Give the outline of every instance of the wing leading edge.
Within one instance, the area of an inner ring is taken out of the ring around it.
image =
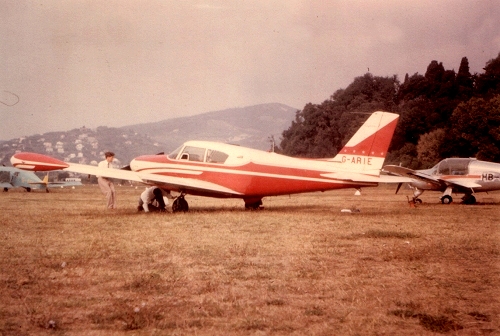
[[[451,187],[456,187],[470,189],[477,188],[481,187],[481,185],[469,179],[459,178],[461,179],[451,178],[448,179],[437,177],[423,173],[417,170],[413,170],[408,168],[392,165],[386,165],[382,170],[388,173],[399,176],[406,176],[410,178],[415,179],[422,180],[427,182],[432,183],[438,186]]]
[[[176,177],[154,174],[137,172],[129,170],[101,168],[94,166],[63,162],[47,156],[35,153],[29,153],[25,152],[14,155],[10,160],[14,167],[18,166],[25,170],[43,170],[48,171],[50,167],[54,170],[60,170],[92,175],[138,182],[150,185],[155,185],[167,189],[197,194],[202,193],[210,194],[216,196],[237,196],[241,194],[233,190],[214,183],[188,178]]]

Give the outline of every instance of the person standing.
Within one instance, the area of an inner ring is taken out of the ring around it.
[[[98,176],[98,184],[101,190],[106,197],[107,201],[107,209],[116,209],[116,197],[115,188],[113,183],[111,179],[102,176]],[[114,158],[115,154],[112,152],[105,152],[105,160],[98,163],[98,168],[112,168],[112,162]]]

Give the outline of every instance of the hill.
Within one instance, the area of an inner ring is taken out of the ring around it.
[[[165,144],[165,150],[173,150],[187,140],[203,140],[237,144],[248,147],[264,150],[270,149],[270,137],[273,136],[278,141],[283,131],[289,127],[297,109],[277,103],[263,104],[240,108],[234,108],[206,113],[189,117],[176,118],[152,123],[147,123],[122,127],[123,130],[132,130],[140,134],[146,134],[159,143]]]
[[[9,166],[10,157],[17,151],[27,151],[46,154],[65,161],[86,164],[94,164],[103,159],[103,153],[109,150],[115,152],[120,165],[126,165],[134,157],[144,154],[154,154],[160,152],[170,152],[187,140],[208,140],[234,143],[259,149],[270,149],[269,137],[273,136],[278,140],[281,134],[291,123],[295,116],[296,109],[280,104],[274,103],[210,112],[194,116],[171,119],[153,123],[133,125],[117,128],[103,126],[93,129],[84,127],[67,131],[51,132],[24,137],[0,142],[0,163]]]

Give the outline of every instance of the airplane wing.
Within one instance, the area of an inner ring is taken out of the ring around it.
[[[8,183],[4,182],[6,183],[0,183],[0,188],[3,189],[7,188],[8,189],[14,188],[14,186],[12,184]]]
[[[27,170],[39,171],[60,170],[124,180],[138,182],[150,185],[155,185],[166,189],[191,193],[199,193],[229,196],[233,195],[236,196],[241,194],[233,190],[214,183],[188,178],[175,177],[156,174],[144,173],[121,169],[117,169],[101,168],[94,166],[65,162],[41,154],[33,153],[19,153],[11,158],[12,164],[16,167]]]
[[[442,180],[444,184],[456,186],[468,189],[479,188],[477,187],[482,187],[481,185],[471,180],[461,179],[449,179],[443,180],[445,179],[440,179],[441,182]]]
[[[380,176],[375,175],[371,175],[358,173],[348,172],[336,172],[334,173],[321,174],[323,177],[332,178],[340,180],[358,182],[363,182],[386,183],[408,183],[412,182],[412,178],[401,176],[379,175]]]
[[[78,164],[68,163],[68,167],[62,170],[105,177],[132,181],[144,183],[145,184],[158,186],[167,189],[194,193],[199,192],[227,195],[239,195],[241,194],[233,190],[214,183],[188,178],[175,177],[155,174],[136,172],[129,170],[102,168],[91,166]]]
[[[418,171],[403,167],[399,166],[392,165],[388,165],[383,167],[383,171],[393,175],[402,176],[406,176],[412,178],[417,179],[436,184],[435,185],[456,187],[470,189],[481,187],[481,185],[469,179],[464,179],[463,177],[457,178],[448,179],[444,179],[426,174],[422,173]]]
[[[414,179],[425,180],[425,181],[441,185],[440,179],[434,178],[434,177],[430,175],[424,174],[415,170],[407,168],[401,166],[391,165],[387,165],[383,167],[382,171],[389,174],[399,176],[405,176],[411,179]]]
[[[41,181],[43,182],[28,182],[29,184],[36,185],[63,185],[66,183],[64,182],[45,182]]]

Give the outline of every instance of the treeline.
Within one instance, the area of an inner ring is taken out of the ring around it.
[[[380,110],[398,113],[400,118],[386,162],[398,164],[413,168],[427,168],[447,157],[475,157],[483,160],[500,162],[500,52],[498,57],[487,62],[482,73],[470,74],[468,58],[462,57],[458,71],[446,70],[441,62],[432,61],[427,68],[425,75],[416,73],[410,77],[407,73],[402,84],[396,76],[390,77],[382,77],[374,76],[369,73],[355,79],[347,88],[338,90],[327,100],[320,104],[307,104],[301,111],[297,111],[295,118],[290,127],[283,132],[280,148],[284,154],[305,157],[333,157],[354,133],[366,118],[368,113]]]

